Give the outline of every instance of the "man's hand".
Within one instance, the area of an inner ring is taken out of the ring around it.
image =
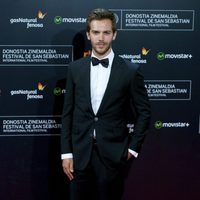
[[[133,156],[129,151],[128,154],[127,160],[130,160]]]
[[[67,158],[69,159],[65,159],[62,161],[62,165],[64,173],[67,175],[70,181],[74,179],[73,172],[74,172],[73,163],[73,159],[71,158]]]

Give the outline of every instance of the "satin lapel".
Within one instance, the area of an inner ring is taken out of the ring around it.
[[[97,113],[98,114],[102,111],[107,101],[107,99],[112,98],[112,91],[114,87],[115,89],[115,85],[116,86],[121,73],[122,68],[120,66],[122,62],[121,63],[121,59],[119,59],[119,58],[115,56],[113,62],[111,70],[110,77],[108,82],[107,87],[104,94],[101,104]]]
[[[83,67],[84,65],[86,70],[84,70],[85,76],[84,74],[85,78],[85,82],[83,83],[85,88],[86,99],[87,99],[90,111],[93,113],[92,105],[91,103],[91,99],[90,84],[90,57],[87,57],[85,60],[84,64],[83,62]]]

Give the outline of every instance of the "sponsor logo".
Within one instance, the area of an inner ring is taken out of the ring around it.
[[[163,123],[160,121],[156,121],[154,125],[155,128],[158,129],[162,128],[163,127]]]
[[[155,122],[154,125],[155,129],[168,128],[187,128],[191,125],[187,122],[163,122],[159,120]]]
[[[26,100],[37,99],[42,99],[44,98],[43,94],[40,94],[40,92],[44,91],[44,90],[46,86],[39,82],[37,88],[37,89],[30,90],[24,89],[14,90],[10,91],[10,95],[13,96],[19,95],[22,96],[26,96]]]
[[[57,88],[54,88],[53,92],[55,96],[59,96],[66,93],[66,89],[63,89],[59,87],[55,87]]]
[[[151,49],[147,50],[147,49],[143,47],[141,51],[142,55],[146,56],[149,52],[150,50]]]
[[[134,131],[134,124],[127,124],[128,131],[129,133],[133,133]]]
[[[192,57],[192,54],[181,53],[179,54],[171,54],[162,52],[158,52],[156,56],[159,61],[162,61],[166,59],[185,59],[183,60],[188,59],[192,59],[193,55]]]
[[[44,19],[44,18],[47,14],[48,13],[43,14],[42,11],[39,10],[38,13],[38,19]]]
[[[55,16],[54,19],[54,23],[58,25],[62,24],[63,23],[75,23],[73,24],[80,23],[86,23],[86,18],[78,17],[75,18],[69,17],[68,18],[60,16]]]
[[[39,91],[43,91],[46,86],[47,85],[43,85],[43,84],[39,82],[38,85],[38,89]]]
[[[143,47],[141,50],[142,51],[138,54],[126,54],[118,55],[121,57],[125,59],[129,59],[132,63],[145,64],[147,63],[147,59],[145,57],[149,54],[150,50],[151,49],[147,49]]]
[[[47,14],[48,13],[43,14],[42,11],[39,10],[36,16],[37,17],[31,18],[25,18],[21,17],[17,18],[12,18],[10,19],[10,23],[11,25],[18,24],[25,24],[27,29],[32,28],[43,28],[44,26],[44,24],[40,21],[44,19]]]
[[[58,16],[54,17],[54,23],[57,24],[61,24],[62,22],[62,17],[61,16]]]

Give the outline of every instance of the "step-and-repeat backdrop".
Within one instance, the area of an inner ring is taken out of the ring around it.
[[[151,199],[159,200],[172,199],[200,199],[200,134],[200,96],[199,91],[200,79],[200,3],[196,0],[177,0],[161,1],[157,0],[147,1],[126,0],[110,1],[104,0],[100,1],[78,0],[69,1],[61,0],[57,1],[49,0],[1,0],[0,5],[0,139],[0,199],[5,200],[59,200],[63,194],[68,200],[68,181],[62,171],[60,156],[60,136],[63,99],[65,92],[66,73],[69,62],[90,54],[91,48],[85,36],[85,24],[88,13],[93,8],[102,7],[112,10],[116,15],[118,30],[118,36],[113,46],[115,53],[120,56],[142,66],[145,77],[145,84],[152,107],[152,118],[150,130],[147,136],[140,156],[131,163],[126,181],[124,200]],[[134,132],[134,124],[130,123],[126,125],[130,132]]]

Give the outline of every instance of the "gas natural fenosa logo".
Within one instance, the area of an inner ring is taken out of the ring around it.
[[[12,18],[10,19],[10,23],[11,25],[18,24],[26,24],[26,28],[28,29],[31,28],[43,28],[44,26],[43,22],[42,24],[41,21],[42,20],[43,20],[47,14],[48,13],[44,13],[44,15],[41,10],[39,10],[36,16],[37,17],[31,18],[25,18],[21,17],[17,18]]]
[[[39,91],[43,91],[46,86],[47,85],[43,85],[43,84],[39,82],[38,85],[38,89]]]
[[[148,61],[146,57],[149,53],[150,51],[150,49],[148,49],[144,47],[143,47],[138,54],[126,54],[118,55],[121,57],[125,59],[129,59],[132,63],[143,64],[147,64],[147,60]]]
[[[44,90],[46,86],[39,82],[37,86],[37,89],[27,90],[29,89],[22,89],[14,90],[10,91],[10,95],[13,96],[17,96],[15,95],[20,96],[18,95],[22,96],[26,96],[26,100],[35,99],[43,99],[44,97],[44,95],[37,92],[45,91]]]
[[[147,49],[143,47],[141,51],[142,55],[146,56],[146,54],[147,56],[150,50],[149,48],[147,51]]]
[[[44,18],[47,14],[48,13],[44,13],[44,15],[40,9],[38,12],[38,19],[44,19]]]

